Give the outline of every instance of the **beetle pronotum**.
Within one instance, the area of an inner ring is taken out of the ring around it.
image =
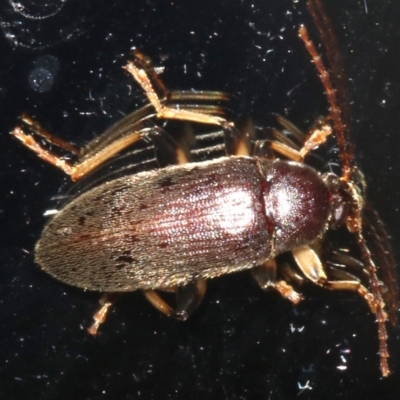
[[[301,146],[297,148],[277,133],[274,140],[256,142],[251,155],[247,132],[239,132],[233,122],[227,121],[221,107],[204,104],[227,100],[223,92],[171,92],[167,90],[146,58],[138,52],[125,68],[143,89],[149,101],[148,105],[130,114],[80,150],[46,132],[39,124],[27,116],[21,117],[25,127],[16,127],[11,133],[41,158],[59,168],[76,182],[128,147],[143,139],[152,139],[164,134],[159,126],[146,126],[148,119],[188,121],[222,128],[226,143],[226,156],[215,160],[191,163],[183,149],[173,141],[176,165],[113,178],[94,186],[74,198],[57,213],[46,226],[35,248],[36,261],[46,271],[60,281],[86,289],[105,292],[100,310],[94,316],[95,321],[88,331],[95,335],[117,293],[141,289],[149,301],[164,314],[185,320],[200,303],[206,291],[205,279],[250,268],[257,283],[264,289],[274,289],[296,304],[302,297],[292,286],[292,270],[284,271],[275,259],[278,255],[290,251],[298,267],[307,279],[322,287],[334,290],[353,290],[364,298],[377,318],[380,344],[381,372],[386,377],[389,373],[385,323],[389,315],[392,322],[396,322],[397,298],[396,277],[389,247],[380,221],[365,203],[361,184],[356,178],[358,171],[354,164],[352,148],[330,76],[303,25],[298,32],[316,67],[326,92],[333,124],[324,123],[307,137],[300,136]],[[370,287],[365,286],[358,277],[347,271],[327,270],[318,255],[314,245],[327,231],[343,225],[356,237]],[[333,132],[336,137],[342,162],[342,175],[321,174],[304,163],[305,157],[328,138]],[[372,218],[387,257],[382,271],[386,292],[383,298],[377,269],[363,234],[363,224],[366,217]],[[78,156],[77,163],[70,163],[42,147],[26,130],[42,137],[47,141]],[[319,1],[309,2],[317,27],[325,20]],[[159,296],[157,290],[177,292],[177,306],[173,308]],[[287,121],[280,117],[280,122],[287,130],[297,130]],[[181,102],[195,101],[195,106],[177,105]]]

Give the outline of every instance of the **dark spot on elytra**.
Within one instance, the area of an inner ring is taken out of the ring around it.
[[[161,179],[159,184],[161,188],[162,187],[167,187],[171,185],[172,183],[172,178],[168,177]]]
[[[136,235],[132,235],[130,238],[131,243],[136,243],[140,242],[140,240]]]
[[[104,196],[102,193],[101,195],[97,196],[92,199],[93,202],[97,202],[102,201],[102,200]]]
[[[119,188],[112,190],[110,193],[111,196],[117,196],[119,194],[124,192],[125,190],[125,188]]]
[[[141,203],[139,206],[139,210],[142,211],[148,209],[148,206],[145,204]]]
[[[74,241],[79,242],[84,241],[91,238],[91,235],[89,234],[85,234],[81,235],[77,235],[76,238],[76,240]]]
[[[139,219],[137,220],[131,220],[130,219],[129,224],[130,229],[131,227],[141,225],[143,223],[143,219]]]
[[[140,239],[135,235],[131,233],[125,233],[124,232],[123,237],[129,244],[131,244],[135,243],[140,242]]]
[[[159,244],[160,249],[161,248],[165,248],[168,247],[168,243],[167,242],[163,242]]]
[[[85,214],[85,215],[90,217],[95,215],[96,214],[92,211],[87,211]]]
[[[117,261],[128,263],[132,263],[133,259],[131,256],[121,255],[117,257],[116,260]]]
[[[81,216],[80,218],[79,216],[78,223],[81,227],[82,226],[85,224],[86,218],[84,216]]]
[[[172,179],[168,177],[160,180],[159,184],[161,193],[164,193],[170,190],[172,183]]]

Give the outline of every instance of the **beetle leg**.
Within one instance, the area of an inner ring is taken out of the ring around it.
[[[78,148],[52,134],[43,128],[39,122],[33,119],[28,115],[24,113],[20,116],[20,120],[34,133],[43,138],[48,142],[56,146],[74,154],[80,156],[81,152]]]
[[[227,155],[244,156],[250,156],[250,146],[247,132],[241,132],[233,126],[224,126],[224,132],[225,150]]]
[[[297,264],[306,277],[311,281],[318,285],[331,290],[348,290],[357,292],[362,298],[364,298],[372,312],[376,314],[376,308],[373,295],[369,292],[367,288],[362,285],[361,282],[355,279],[351,279],[351,275],[349,274],[348,279],[332,280],[328,280],[321,261],[313,249],[308,246],[304,246],[296,248],[292,252],[293,256]]]
[[[325,142],[328,136],[332,135],[332,127],[323,120],[319,120],[315,125],[309,134],[305,134],[293,124],[285,118],[279,115],[276,115],[277,122],[281,125],[284,130],[282,131],[272,128],[268,129],[268,134],[275,139],[267,142],[271,149],[289,159],[298,162],[303,162],[307,154]],[[285,132],[290,133],[294,140],[300,143],[300,147],[283,133]]]
[[[169,91],[164,84],[154,66],[150,57],[147,56],[137,49],[132,52],[135,58],[135,67],[144,71],[152,85],[154,89],[161,93],[161,97],[174,101],[185,100],[207,101],[214,100],[229,100],[229,96],[225,92],[215,91]]]
[[[309,138],[305,141],[303,146],[299,151],[290,144],[283,143],[279,140],[271,140],[259,141],[261,142],[265,142],[264,146],[268,146],[271,150],[293,161],[298,162],[303,162],[306,155],[311,151],[317,147],[325,142],[327,137],[332,133],[332,128],[327,124],[322,127],[314,130],[311,134]]]
[[[282,280],[277,280],[277,265],[275,259],[271,259],[264,262],[262,266],[254,268],[251,271],[253,277],[256,281],[259,286],[264,290],[269,290],[273,289],[278,291],[284,298],[286,298],[295,304],[299,303],[302,299],[301,295],[294,290],[286,281]]]
[[[145,135],[146,131],[135,132],[128,136],[120,138],[98,152],[91,157],[72,165],[60,157],[40,146],[31,135],[26,134],[19,126],[10,133],[22,142],[27,147],[36,153],[43,160],[57,167],[70,176],[73,181],[76,181],[83,177],[101,164],[127,147],[141,139]]]
[[[278,123],[278,124],[282,126],[286,132],[290,133],[291,136],[301,146],[303,145],[306,140],[306,136],[305,133],[290,121],[281,115],[277,114],[276,113],[275,117]],[[287,138],[287,136],[283,134],[280,130],[276,130],[274,129],[272,133],[276,137],[281,141],[280,139],[283,135],[284,139],[283,142],[285,142]],[[297,147],[297,145],[293,146],[290,147]]]
[[[110,308],[115,302],[118,298],[120,294],[114,293],[105,293],[100,299],[99,301],[101,305],[100,309],[95,313],[93,317],[94,321],[92,325],[87,329],[88,333],[92,335],[92,336],[96,336],[98,332],[99,327],[105,320],[108,312]]]
[[[73,172],[73,166],[62,158],[47,150],[46,150],[39,145],[32,136],[26,134],[20,127],[17,127],[10,133],[15,137],[21,141],[24,145],[37,154],[40,158],[49,163],[55,166],[60,169],[68,175],[72,176]]]
[[[176,314],[178,319],[185,320],[196,310],[201,303],[205,295],[206,291],[207,285],[205,280],[196,280],[196,281],[187,285],[179,287],[176,296],[176,301],[177,305],[176,310]]]
[[[79,149],[47,132],[40,124],[25,114],[20,117],[25,127],[17,127],[10,133],[20,140],[27,147],[36,153],[40,158],[64,171],[75,182],[121,151],[144,137],[151,135],[155,128],[146,126],[146,121],[155,116],[165,119],[185,120],[195,122],[222,126],[225,131],[236,131],[235,127],[224,118],[224,109],[216,104],[201,104],[201,102],[221,102],[229,100],[229,96],[223,92],[211,91],[198,92],[188,91],[168,91],[146,57],[136,51],[136,64],[131,61],[126,68],[135,78],[142,87],[151,103],[134,112],[129,114],[108,129],[81,149]],[[25,132],[24,129],[42,137],[48,142],[74,154],[80,158],[77,163],[71,163],[66,161],[61,157],[45,149],[30,135]],[[176,156],[181,162],[184,158],[182,152]],[[156,89],[163,94],[162,100],[157,96]],[[186,104],[192,101],[196,104]]]
[[[267,146],[273,151],[281,155],[282,155],[290,160],[297,162],[303,162],[303,157],[300,153],[300,152],[286,144],[278,141],[271,141],[267,140],[266,139],[265,144]]]
[[[172,307],[165,301],[164,301],[156,291],[152,290],[144,290],[143,293],[147,300],[159,311],[164,314],[168,316],[174,316],[174,311]]]
[[[148,99],[155,109],[156,111],[156,117],[164,119],[175,119],[214,125],[224,126],[229,124],[224,118],[203,113],[177,108],[166,106],[160,99],[155,90],[146,70],[135,64],[135,62],[128,62],[125,68],[133,77],[136,81],[143,89]]]
[[[156,117],[162,119],[187,121],[205,124],[222,126],[225,135],[226,153],[229,155],[249,155],[249,149],[248,140],[243,140],[247,133],[241,134],[236,128],[233,123],[229,122],[224,118],[215,114],[222,114],[220,107],[205,108],[201,106],[199,107],[181,106],[178,104],[174,105],[169,102],[170,98],[173,100],[190,100],[191,95],[184,92],[171,92],[170,94],[162,84],[161,91],[165,98],[160,98],[155,89],[160,89],[160,80],[155,72],[153,68],[149,68],[148,64],[143,62],[143,57],[140,53],[136,53],[136,62],[129,62],[125,68],[142,88],[151,104],[154,108],[156,112]],[[210,100],[226,100],[227,96],[221,92],[206,92],[194,95],[194,99],[198,101],[203,99]]]
[[[206,290],[206,282],[203,280],[197,280],[194,282],[180,287],[174,290],[176,293],[176,308],[171,307],[155,290],[147,290],[143,291],[146,298],[156,309],[166,315],[183,321],[187,319],[200,304],[204,297]]]
[[[27,129],[40,136],[45,138],[48,142],[73,153],[82,156],[78,162],[74,164],[70,163],[54,153],[45,149],[30,135],[26,133],[22,127],[16,127],[11,133],[27,147],[37,154],[43,160],[55,166],[71,177],[74,182],[78,180],[121,151],[145,137],[150,136],[154,133],[155,127],[145,128],[143,122],[154,115],[152,108],[146,106],[141,109],[128,115],[110,128],[102,135],[86,145],[83,149],[79,150],[68,143],[52,135],[41,127],[39,123],[25,115],[20,116]],[[203,92],[199,97],[213,98],[220,92]],[[207,110],[210,114],[222,112],[218,105]],[[171,92],[178,98],[185,99],[186,93]],[[227,125],[226,130],[233,130],[233,126]],[[184,159],[182,154],[177,154],[177,158]],[[194,94],[188,95],[189,100]],[[202,113],[190,112],[196,114],[203,115]],[[185,109],[185,104],[181,106]],[[214,118],[211,114],[209,118]],[[224,121],[223,118],[217,117]],[[221,92],[221,99],[223,99]]]
[[[261,130],[261,134],[266,136],[267,137],[279,142],[285,144],[291,148],[297,150],[298,152],[301,148],[305,140],[305,134],[302,133],[304,140],[303,140],[299,143],[297,143],[299,139],[293,133],[288,131],[285,128],[284,130],[271,127],[269,128],[264,128]],[[290,133],[293,138],[289,137],[286,133]]]
[[[103,163],[111,158],[129,146],[137,142],[142,138],[147,136],[148,132],[151,132],[151,128],[143,129],[139,131],[133,132],[126,136],[119,138],[97,152],[77,163],[73,167],[73,171],[70,178],[74,181],[76,181],[80,179],[99,166]]]
[[[308,153],[322,144],[326,141],[327,137],[331,135],[332,133],[332,128],[329,124],[325,124],[320,127],[315,129],[307,139],[304,143],[302,148],[300,151],[300,155],[304,158]]]
[[[298,145],[290,139],[280,130],[273,128],[264,129],[263,133],[274,139],[272,140],[260,140],[255,143],[253,151],[254,155],[272,160],[276,158],[275,153],[280,154],[290,160],[297,162],[303,162],[304,158],[300,151],[305,139],[305,135],[295,126],[283,117],[278,115],[276,117],[278,122],[285,130],[290,132],[296,141],[300,141],[301,145]]]
[[[269,144],[270,141],[266,140],[258,140],[254,143],[253,152],[253,156],[263,158],[272,161],[276,159],[276,155],[273,152]]]
[[[172,136],[165,132],[161,132],[158,134],[151,134],[151,138],[154,145],[154,149],[157,162],[159,167],[162,168],[166,167],[170,165],[181,165],[189,162],[190,152],[183,148]]]

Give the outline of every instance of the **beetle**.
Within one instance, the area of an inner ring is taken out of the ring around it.
[[[74,197],[46,225],[35,248],[35,259],[42,269],[60,281],[87,290],[106,292],[89,332],[94,336],[118,293],[141,290],[152,304],[166,315],[185,320],[197,308],[205,294],[206,280],[226,274],[249,269],[258,284],[264,289],[274,289],[295,304],[303,298],[293,287],[291,269],[285,273],[277,261],[277,255],[290,252],[304,276],[310,281],[327,289],[355,291],[365,299],[378,321],[381,370],[384,376],[389,375],[386,324],[388,317],[395,323],[398,297],[394,267],[384,230],[380,220],[365,202],[363,178],[354,163],[352,148],[329,74],[309,37],[303,25],[298,32],[316,67],[327,95],[332,123],[324,122],[300,139],[301,146],[297,148],[277,133],[275,138],[256,142],[251,153],[248,135],[225,117],[222,107],[203,103],[223,102],[228,98],[223,92],[200,92],[168,91],[148,59],[137,50],[125,68],[143,89],[150,103],[128,115],[82,149],[78,149],[50,134],[26,114],[22,118],[23,125],[15,128],[11,133],[41,158],[59,168],[75,181],[85,178],[128,147],[144,140],[159,140],[165,133],[161,127],[148,121],[167,120],[185,121],[220,127],[224,136],[226,155],[214,160],[191,162],[182,147],[171,138],[166,140],[173,150],[176,164],[150,171],[125,174],[98,182]],[[320,258],[316,246],[328,231],[344,225],[357,240],[369,286],[351,272],[327,269]],[[342,164],[342,174],[322,173],[304,163],[305,157],[334,133],[337,141]],[[369,216],[376,228],[375,239],[380,240],[387,257],[382,271],[384,284],[378,279],[378,271],[364,235],[365,216]],[[47,141],[78,156],[78,162],[71,163],[42,147],[29,133],[41,136]],[[177,293],[177,307],[172,307],[160,296],[159,291],[169,291]],[[279,123],[288,131],[296,131],[295,127],[279,116]],[[318,8],[319,1],[309,2]],[[186,103],[195,101],[195,106]]]

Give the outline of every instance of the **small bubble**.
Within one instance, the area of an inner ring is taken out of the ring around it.
[[[30,87],[35,91],[41,93],[46,92],[50,90],[54,82],[54,76],[49,70],[42,68],[36,68],[29,73],[28,79]]]
[[[55,78],[59,72],[60,68],[60,64],[57,58],[51,55],[46,55],[39,56],[33,63],[33,68],[30,72],[28,77],[29,83],[31,87],[34,91],[42,93],[50,90],[54,83]]]

